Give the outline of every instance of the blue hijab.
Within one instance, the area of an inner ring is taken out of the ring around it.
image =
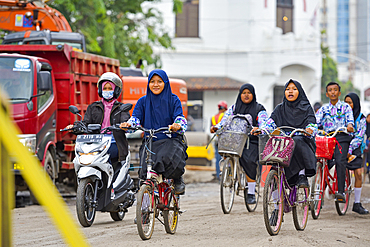
[[[161,127],[165,127],[169,125],[173,124],[177,116],[183,116],[182,109],[175,108],[176,100],[180,101],[177,96],[173,94],[170,86],[169,79],[165,71],[158,69],[154,69],[156,70],[151,71],[148,77],[147,93],[144,100],[144,113],[143,124],[142,122],[144,128],[157,129]],[[149,87],[150,81],[154,75],[157,75],[162,78],[162,79],[165,84],[163,91],[158,95],[153,94]],[[157,140],[162,139],[166,137],[166,135],[157,134]]]

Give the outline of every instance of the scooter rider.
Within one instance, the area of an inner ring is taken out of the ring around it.
[[[117,101],[117,99],[122,91],[122,81],[117,74],[111,72],[107,72],[102,74],[97,83],[98,91],[98,95],[103,99],[95,102],[89,105],[82,121],[86,126],[89,124],[101,124],[101,129],[110,126],[116,125],[127,121],[130,117],[129,112],[120,112],[119,107],[123,104]],[[110,155],[110,161],[112,165],[119,161],[121,162],[125,160],[128,153],[128,141],[123,130],[113,130],[113,133],[107,133],[112,135],[112,143],[108,152]],[[70,129],[74,126],[73,125],[69,125],[65,128]]]

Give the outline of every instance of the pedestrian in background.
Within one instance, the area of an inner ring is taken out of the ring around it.
[[[211,118],[211,127],[215,126],[216,125],[220,122],[224,115],[224,112],[227,110],[228,106],[226,102],[221,100],[218,104],[218,113]],[[217,181],[220,181],[220,168],[219,163],[221,159],[221,157],[219,153],[218,152],[218,141],[217,136],[214,141],[215,154],[216,160],[216,172],[215,177]]]

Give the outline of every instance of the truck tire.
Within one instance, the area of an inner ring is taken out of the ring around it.
[[[48,175],[54,185],[55,185],[56,170],[53,158],[49,150],[46,152],[44,164],[44,169]],[[38,201],[37,200],[32,191],[30,191],[30,198],[33,204],[35,205],[39,205]]]

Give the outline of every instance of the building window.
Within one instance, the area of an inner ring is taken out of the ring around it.
[[[277,27],[283,28],[282,29],[284,34],[289,32],[293,32],[293,0],[277,0],[277,8],[276,23]]]
[[[185,0],[183,3],[182,13],[178,13],[176,16],[176,37],[199,37],[199,0]]]

